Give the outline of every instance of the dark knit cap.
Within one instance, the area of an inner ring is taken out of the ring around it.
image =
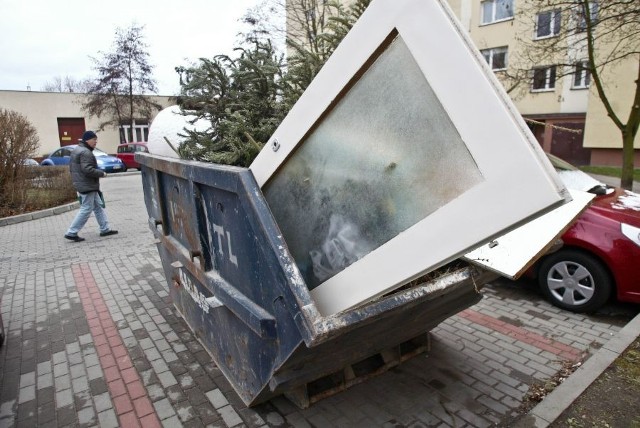
[[[97,136],[95,132],[91,131],[85,131],[82,137],[82,142],[85,142],[94,138],[97,138]]]

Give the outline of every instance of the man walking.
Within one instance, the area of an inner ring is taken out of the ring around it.
[[[100,228],[100,237],[117,234],[119,232],[110,228],[104,206],[104,201],[100,192],[99,179],[107,176],[106,172],[97,169],[97,161],[93,153],[97,143],[97,135],[92,131],[87,131],[83,134],[81,142],[74,150],[71,155],[70,164],[71,179],[81,202],[80,208],[71,225],[64,236],[65,238],[75,242],[80,242],[86,240],[77,234],[86,223],[93,211]]]

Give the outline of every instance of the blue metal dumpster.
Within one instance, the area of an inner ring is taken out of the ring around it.
[[[300,407],[306,407],[315,401],[378,373],[426,349],[429,331],[445,319],[480,301],[479,288],[495,275],[466,264],[450,269],[433,279],[411,283],[370,303],[327,317],[319,313],[299,272],[258,185],[249,169],[138,154],[136,158],[141,164],[146,207],[174,304],[244,402],[253,405],[283,393]]]

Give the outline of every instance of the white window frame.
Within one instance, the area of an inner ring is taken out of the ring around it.
[[[371,4],[282,122],[250,167],[259,186],[264,187],[297,147],[324,117],[353,81],[361,76],[375,54],[389,42],[389,36],[396,32],[401,36],[473,158],[482,175],[483,180],[403,232],[369,253],[309,292],[321,315],[329,316],[378,297],[461,256],[495,237],[564,203],[571,198],[538,143],[497,79],[488,69],[473,42],[460,26],[445,0],[396,0],[392,2],[379,1]]]
[[[551,65],[552,66],[537,67],[532,69],[532,73],[531,92],[549,92],[555,90],[555,85],[557,81],[557,66]],[[540,72],[544,70],[545,76],[545,86],[538,88],[534,87],[535,84],[536,72]]]
[[[591,77],[589,69],[589,63],[587,60],[577,61],[574,67],[574,71],[572,81],[572,89],[589,89]],[[575,81],[579,78],[579,82]]]
[[[501,22],[514,19],[514,14],[513,5],[515,0],[486,0],[481,2],[481,25],[489,25],[494,23]],[[506,17],[500,18],[496,18],[498,7],[498,1],[509,1],[510,5],[511,15]],[[491,4],[491,12],[489,17],[485,12],[485,4]]]
[[[124,136],[124,141],[121,141],[121,143],[148,142],[150,125],[147,122],[143,123],[137,123],[134,119],[133,124],[134,126],[132,134],[131,129],[131,124],[127,123],[119,127],[120,131],[120,136],[121,140]],[[142,138],[137,139],[138,134]],[[130,135],[134,139],[130,141]]]
[[[482,54],[490,68],[494,71],[502,71],[507,69],[508,65],[508,49],[508,46],[499,47],[480,50]],[[499,54],[504,54],[504,67],[498,68],[500,67],[495,67],[494,57]]]
[[[582,3],[580,3],[575,7],[577,7],[576,14],[576,31],[581,32],[586,31],[586,23],[585,12]],[[599,2],[596,0],[589,2],[589,9],[591,17],[592,23],[593,21],[596,25],[598,21],[599,7]]]
[[[536,24],[535,28],[534,39],[539,40],[548,38],[557,37],[560,33],[562,24],[561,21],[561,9],[554,9],[538,13],[536,16]],[[540,25],[539,27],[541,16],[549,14],[549,26],[545,29],[548,30],[548,34],[540,35]]]

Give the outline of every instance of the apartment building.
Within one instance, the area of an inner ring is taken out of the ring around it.
[[[556,59],[536,64],[527,69],[525,57],[536,44],[559,36],[561,26],[571,22],[567,16],[561,16],[559,9],[543,9],[538,0],[447,0],[449,6],[509,95],[545,151],[555,154],[577,165],[622,165],[622,135],[608,116],[586,69],[587,53],[584,41],[576,40],[566,42],[566,48]],[[631,57],[607,71],[605,84],[620,117],[626,120],[633,100],[634,82],[638,75],[638,57]],[[640,137],[635,137],[636,164],[640,159]],[[287,11],[300,4],[300,0],[287,0]],[[598,11],[598,1],[593,1],[590,8],[595,15]],[[287,28],[288,35],[295,34],[295,29]],[[348,5],[355,0],[342,0],[343,4]],[[580,18],[571,17],[580,25]]]

